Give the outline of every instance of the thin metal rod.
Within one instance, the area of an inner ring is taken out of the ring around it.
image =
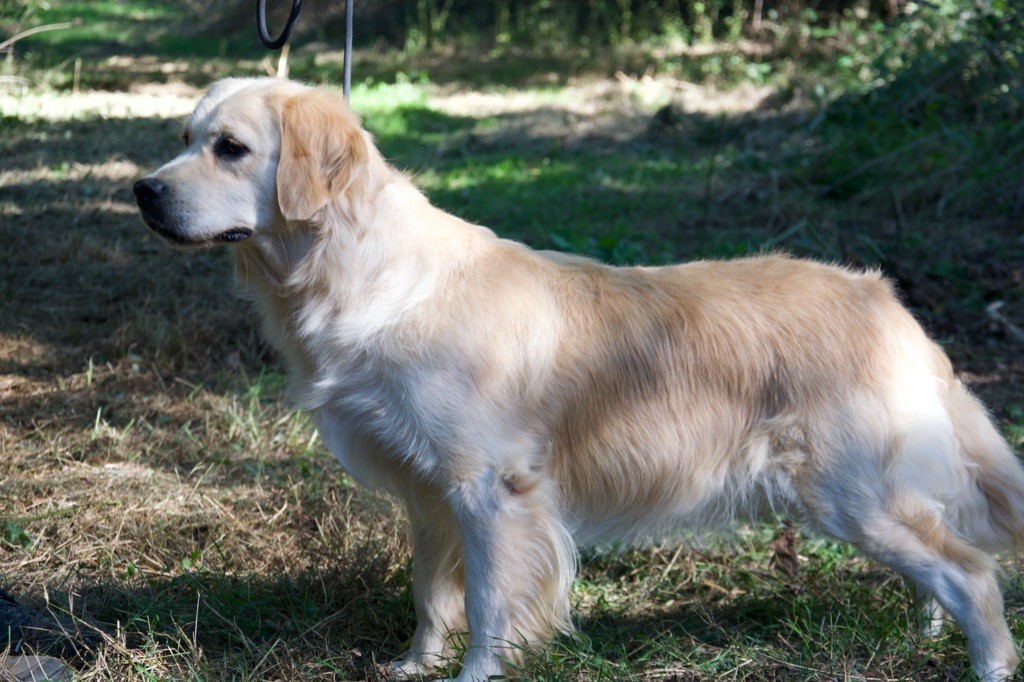
[[[352,53],[353,31],[353,0],[345,0],[345,21],[346,25],[344,58],[343,69],[343,93],[347,103],[350,97],[351,83],[351,69]]]

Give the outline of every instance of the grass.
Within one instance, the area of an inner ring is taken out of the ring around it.
[[[130,192],[131,181],[175,151],[181,119],[198,94],[193,86],[224,73],[261,74],[260,56],[220,56],[146,31],[168,21],[164,4],[144,3],[54,4],[55,19],[90,11],[97,23],[22,52],[13,67],[30,87],[0,92],[0,427],[0,584],[38,606],[47,602],[101,628],[107,645],[73,664],[82,680],[173,680],[376,679],[378,664],[401,651],[413,628],[409,551],[400,508],[356,487],[324,451],[307,417],[286,405],[282,364],[259,339],[249,306],[235,297],[227,252],[174,255],[141,227]],[[695,85],[655,45],[574,61],[534,54],[445,61],[444,51],[418,54],[366,53],[352,101],[386,154],[444,208],[537,247],[574,250],[617,263],[654,263],[778,250],[885,270],[1019,448],[1024,444],[1024,370],[1019,343],[984,311],[995,300],[1013,323],[1024,319],[1024,242],[1020,241],[1021,129],[1004,118],[964,118],[912,108],[901,81],[869,92],[825,73],[838,94],[818,100],[793,91],[793,80],[738,84],[733,76]],[[527,659],[521,677],[535,680],[858,679],[967,679],[964,640],[952,629],[934,642],[915,639],[910,598],[900,579],[840,543],[801,535],[799,574],[781,571],[771,544],[783,527],[777,523],[686,544],[588,553],[573,592],[580,632]],[[1024,639],[1024,593],[1018,574],[1008,565],[1006,596],[1011,629]],[[293,69],[306,78],[336,80],[336,61],[297,49]],[[64,63],[79,54],[85,62],[82,93],[72,95]],[[743,67],[757,62],[725,47],[719,57]]]

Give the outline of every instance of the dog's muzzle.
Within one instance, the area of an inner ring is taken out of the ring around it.
[[[171,227],[173,220],[169,220],[167,208],[173,191],[169,185],[155,178],[144,178],[133,184],[133,191],[144,222],[153,231],[171,243],[182,246],[199,246],[215,243],[230,243],[245,240],[254,233],[252,229],[244,227],[233,228],[216,235],[202,238],[191,238]]]

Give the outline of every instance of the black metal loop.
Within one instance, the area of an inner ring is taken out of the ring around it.
[[[257,0],[257,27],[259,36],[264,45],[269,49],[278,49],[282,47],[290,37],[296,20],[299,14],[302,0],[293,0],[290,15],[280,36],[276,39],[271,39],[267,29],[266,18],[266,0]]]

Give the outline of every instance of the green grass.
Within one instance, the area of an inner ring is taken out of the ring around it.
[[[25,40],[19,47],[46,64],[54,59],[66,59],[78,56],[98,58],[131,53],[158,54],[168,57],[220,57],[229,46],[234,53],[247,48],[248,56],[254,55],[255,41],[244,39],[244,33],[237,29],[215,36],[198,32],[187,24],[201,24],[201,14],[194,9],[175,3],[104,0],[94,2],[66,0],[61,2],[41,3],[16,25],[23,27],[70,22],[75,25],[65,29],[38,34]]]

